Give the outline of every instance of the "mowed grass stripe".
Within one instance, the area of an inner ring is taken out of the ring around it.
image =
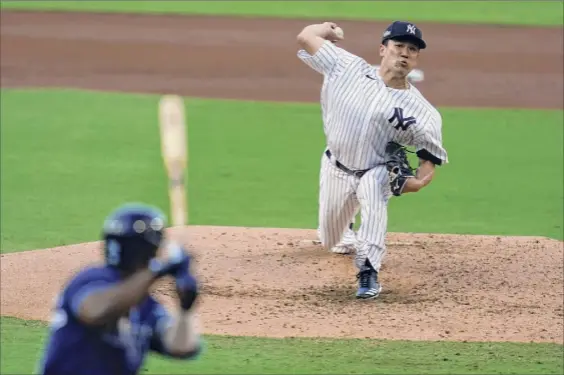
[[[433,1],[270,1],[93,1],[3,1],[1,7],[5,9],[68,11],[122,12],[135,13],[216,15],[300,18],[322,20],[329,18],[342,19],[377,20],[391,21],[397,19],[404,19],[421,22],[500,24],[553,26],[561,26],[563,22],[563,2],[551,1],[461,1],[457,2]]]
[[[2,90],[1,132],[2,251],[14,251],[97,240],[102,220],[109,211],[124,201],[144,201],[168,210],[167,181],[161,158],[157,119],[158,96],[87,92],[75,90]],[[443,109],[445,142],[451,163],[439,169],[435,181],[422,192],[392,199],[389,209],[389,231],[489,234],[540,235],[562,239],[563,111]],[[189,198],[190,220],[192,224],[303,228],[315,228],[317,224],[317,199],[319,166],[324,144],[319,105],[186,99],[186,108],[189,125]]]
[[[295,338],[279,339],[220,336],[205,336],[205,351],[197,361],[181,362],[150,355],[142,373],[147,374],[323,374],[504,374],[561,374],[563,370],[562,359],[562,345],[550,344],[432,342],[424,341],[396,341],[361,339],[301,339]],[[1,348],[0,373],[30,373],[40,357],[47,334],[46,324],[42,322],[21,320],[9,317],[1,317]]]

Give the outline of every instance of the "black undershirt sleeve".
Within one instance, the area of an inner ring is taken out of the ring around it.
[[[442,165],[442,160],[432,154],[425,149],[422,149],[416,152],[417,156],[421,159],[429,161],[436,165]]]

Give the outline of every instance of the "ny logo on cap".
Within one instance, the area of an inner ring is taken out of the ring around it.
[[[407,27],[407,32],[411,33],[412,34],[416,34],[416,27],[414,25],[410,24],[408,24]]]

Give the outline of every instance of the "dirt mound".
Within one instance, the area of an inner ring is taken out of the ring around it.
[[[356,271],[350,257],[334,255],[310,244],[316,233],[307,230],[194,227],[173,231],[194,249],[204,292],[199,307],[205,332],[236,335],[275,336],[369,337],[374,338],[563,342],[563,242],[537,238],[510,238],[467,236],[389,234],[389,251],[381,276],[385,292],[377,301],[361,302],[354,299]],[[68,87],[138,92],[173,93],[203,97],[291,101],[318,101],[320,78],[296,59],[295,33],[310,21],[239,18],[24,12],[1,11],[1,87]],[[425,71],[425,81],[417,86],[437,106],[491,106],[563,108],[562,48],[562,29],[420,24],[430,45],[420,67]],[[49,319],[49,307],[60,287],[78,268],[99,260],[99,244],[92,243],[2,256],[1,314],[36,319]],[[387,23],[343,21],[346,34],[345,48],[377,63],[377,37]],[[167,304],[173,303],[170,285],[161,282],[155,293]]]
[[[196,266],[202,282],[203,293],[199,308],[205,333],[281,337],[293,336],[393,338],[400,339],[563,342],[563,242],[540,238],[525,238],[412,234],[392,234],[388,235],[389,251],[381,275],[384,291],[380,299],[367,302],[353,299],[356,286],[355,272],[351,257],[332,254],[313,244],[315,232],[311,230],[192,226],[171,231],[171,235],[189,245],[196,255]],[[48,319],[50,305],[60,286],[79,268],[99,260],[99,242],[79,245],[3,255],[2,260],[1,306],[2,314],[31,319]],[[155,293],[166,305],[174,304],[172,288],[166,281],[157,286]]]

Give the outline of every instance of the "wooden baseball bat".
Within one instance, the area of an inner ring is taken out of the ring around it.
[[[161,143],[161,151],[169,182],[168,187],[170,206],[171,220],[172,226],[180,226],[187,225],[188,221],[188,209],[186,191],[186,174],[188,162],[188,156],[187,135],[184,105],[183,99],[179,96],[173,95],[166,95],[161,97],[159,104],[159,119]]]

